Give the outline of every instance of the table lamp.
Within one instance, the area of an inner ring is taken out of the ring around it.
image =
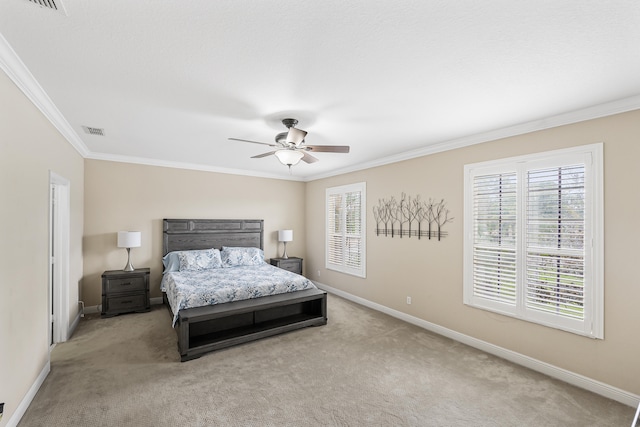
[[[130,258],[130,248],[137,247],[141,247],[141,232],[137,231],[119,231],[117,234],[117,246],[121,248],[126,248],[127,252],[127,264],[123,270],[126,271],[133,271],[135,270],[131,263]]]
[[[284,244],[284,249],[283,254],[281,258],[285,259],[289,259],[287,254],[286,249],[287,242],[289,242],[293,240],[293,230],[279,230],[278,233],[278,238],[279,242],[283,242]]]

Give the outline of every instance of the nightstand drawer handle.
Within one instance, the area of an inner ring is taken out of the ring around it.
[[[127,286],[132,284],[132,282],[125,282],[120,284],[123,286]]]
[[[121,301],[122,304],[129,304],[133,302],[132,300],[127,300],[125,301]]]

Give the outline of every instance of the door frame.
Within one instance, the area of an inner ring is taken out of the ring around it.
[[[70,225],[70,181],[50,170],[49,181],[49,261],[49,282],[48,291],[49,295],[48,318],[49,342],[50,346],[56,343],[67,341],[69,325],[69,247]],[[53,322],[53,338],[51,334],[51,322]],[[52,269],[53,262],[57,268]],[[50,312],[53,307],[53,313]]]

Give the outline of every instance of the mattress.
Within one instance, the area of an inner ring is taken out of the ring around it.
[[[265,263],[259,265],[218,268],[196,271],[170,272],[165,273],[161,282],[161,290],[166,293],[167,299],[174,315],[173,322],[174,327],[178,317],[179,311],[190,308],[212,305],[304,290],[316,288],[314,284],[305,277]]]

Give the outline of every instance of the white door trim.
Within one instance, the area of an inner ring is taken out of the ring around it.
[[[49,239],[49,294],[51,303],[51,290],[53,285],[53,318],[50,312],[48,329],[51,330],[50,323],[53,320],[53,343],[63,342],[68,339],[69,317],[69,246],[70,224],[70,181],[50,170],[50,187],[55,194],[56,202],[55,204],[50,192]],[[51,270],[51,261],[55,262],[56,269]],[[56,254],[56,259],[52,260],[52,252]],[[50,249],[55,245],[54,251]]]

